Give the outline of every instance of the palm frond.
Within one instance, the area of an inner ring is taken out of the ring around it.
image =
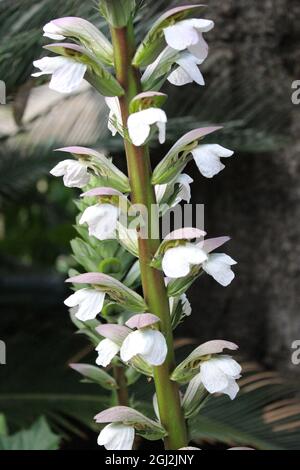
[[[211,398],[198,416],[190,420],[189,427],[193,441],[203,446],[205,442],[222,442],[229,446],[236,445],[245,445],[262,450],[291,450],[299,448],[300,434],[300,400],[296,397],[297,387],[293,384],[288,382],[275,372],[263,370],[255,364],[244,364],[243,370],[246,372],[240,382],[241,391],[235,400],[231,401],[226,397]]]

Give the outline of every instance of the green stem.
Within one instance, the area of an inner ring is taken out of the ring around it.
[[[123,406],[128,406],[129,402],[128,397],[128,393],[127,382],[126,377],[124,371],[124,367],[120,366],[114,366],[113,369],[113,374],[118,386],[118,388],[116,391],[117,404]]]
[[[161,421],[168,434],[165,440],[165,449],[177,449],[187,445],[187,430],[181,405],[178,385],[170,380],[170,374],[175,366],[174,354],[173,337],[168,299],[163,274],[158,270],[151,268],[149,264],[160,244],[160,239],[145,239],[139,238],[139,255],[143,290],[145,299],[150,311],[158,316],[161,321],[161,330],[165,336],[168,348],[168,352],[164,365],[154,368],[154,378]],[[158,217],[151,217],[151,207],[156,204],[155,192],[151,180],[151,165],[148,146],[136,147],[126,139],[124,142],[131,188],[131,195],[133,204],[142,204],[147,209],[148,219],[148,234],[156,233],[156,229],[152,232],[152,228],[157,229],[159,222]],[[135,47],[132,23],[127,28],[111,29],[112,40],[114,48],[116,76],[125,91],[125,95],[120,98],[120,102],[123,124],[126,125],[129,114],[129,104],[132,98],[138,94],[141,90],[139,71],[131,65]]]

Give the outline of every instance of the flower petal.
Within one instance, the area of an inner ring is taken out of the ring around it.
[[[239,391],[239,387],[235,380],[229,378],[228,381],[228,386],[223,389],[222,392],[222,393],[227,395],[229,396],[231,400],[235,399]]]
[[[181,51],[194,44],[197,44],[198,40],[198,34],[195,28],[193,27],[192,20],[185,20],[175,24],[164,29],[164,33],[167,44],[174,49]]]
[[[78,89],[83,79],[87,69],[87,65],[79,63],[71,59],[64,58],[65,62],[62,66],[56,69],[53,73],[49,86],[50,89],[57,91],[61,93],[71,93]]]
[[[175,86],[183,86],[187,84],[192,83],[193,81],[191,77],[183,68],[179,66],[173,71],[171,73],[168,77],[168,81]]]
[[[103,305],[105,297],[105,293],[95,289],[85,288],[77,291],[66,299],[64,302],[68,307],[74,307],[78,305],[78,310],[75,315],[79,320],[84,321],[90,320],[96,318],[97,314],[101,312]]]
[[[224,356],[219,356],[214,360],[218,362],[218,366],[226,375],[231,377],[234,378],[239,378],[242,370],[241,365],[230,356],[226,355],[222,355]]]
[[[98,204],[88,207],[83,213],[79,221],[80,225],[87,223],[89,228],[89,235],[94,236],[99,240],[103,240],[114,239],[116,236],[117,223],[119,215],[119,211],[118,207],[107,203],[102,204]]]
[[[162,364],[164,362],[167,352],[166,342],[164,337],[158,330],[144,329],[142,330],[138,330],[130,333],[124,341],[120,352],[121,358],[124,362],[128,362],[132,358],[137,355],[142,356],[149,364],[157,366]]]
[[[55,25],[55,23],[51,21],[45,25],[43,29],[44,33],[43,37],[47,37],[54,40],[64,40],[65,38],[66,37],[61,34],[61,28]]]
[[[177,182],[180,186],[180,189],[176,199],[177,204],[178,203],[183,200],[184,201],[188,203],[190,202],[191,196],[191,191],[190,184],[193,183],[193,179],[188,175],[183,173],[178,176],[175,181],[175,185]]]
[[[166,276],[172,278],[178,278],[187,276],[190,272],[192,266],[200,264],[207,260],[207,256],[205,252],[200,248],[191,244],[188,244],[168,249],[164,255],[162,261],[162,268]]]
[[[108,450],[131,450],[133,445],[135,433],[134,427],[125,425],[121,423],[111,423],[104,427],[100,433],[97,441],[98,445],[102,445]]]
[[[233,156],[233,151],[227,149],[219,145],[215,144],[210,144],[206,145],[201,145],[192,151],[192,154],[201,174],[207,178],[211,178],[217,174],[226,167],[220,162],[220,158],[227,158]]]
[[[225,287],[231,283],[235,276],[234,272],[231,269],[231,265],[237,264],[232,258],[225,254],[214,253],[209,255],[207,261],[204,262],[202,266],[204,271],[205,271],[210,275],[220,284]]]
[[[190,54],[187,53],[182,55],[180,59],[176,63],[189,75],[190,79],[200,85],[205,85],[204,79],[202,75],[198,66],[201,62],[202,61],[200,61]]]
[[[73,160],[70,159],[59,162],[50,172],[53,176],[63,176],[64,185],[67,187],[74,187],[81,188],[87,185],[90,180],[90,176],[87,170],[86,165],[80,162]]]
[[[229,380],[226,374],[219,368],[217,364],[216,359],[209,359],[201,364],[200,371],[200,375],[202,383],[209,393],[214,393],[223,391],[229,384]]]
[[[165,124],[167,121],[167,117],[164,111],[158,108],[150,108],[142,110],[136,113],[131,114],[128,119],[128,130],[130,138],[135,146],[139,146],[143,145],[149,136],[151,128],[151,125],[156,124],[159,128],[159,135],[160,141],[164,141]]]
[[[195,44],[188,47],[188,49],[191,54],[202,62],[207,58],[208,54],[209,48],[207,43],[203,37],[202,33],[198,33],[198,42]]]
[[[225,168],[225,165],[222,164],[218,156],[209,152],[203,151],[204,150],[195,149],[192,153],[196,164],[201,174],[207,178],[211,178],[217,174]]]
[[[98,351],[98,356],[96,360],[96,364],[101,366],[106,367],[110,364],[112,359],[116,356],[120,349],[118,345],[112,341],[110,339],[106,338],[99,343],[96,349],[97,353]]]
[[[51,74],[60,67],[61,67],[65,64],[66,58],[59,56],[53,57],[49,57],[47,56],[33,62],[34,67],[39,68],[41,72],[35,72],[35,73],[31,75],[35,77],[47,74]]]

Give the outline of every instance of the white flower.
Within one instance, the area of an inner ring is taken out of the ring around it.
[[[220,158],[227,158],[233,156],[234,152],[219,145],[215,144],[208,144],[206,145],[201,145],[196,148],[192,152],[193,157],[202,175],[208,178],[211,178],[217,174],[226,167],[220,162]]]
[[[191,190],[190,185],[194,180],[188,175],[183,173],[179,175],[171,182],[167,184],[161,184],[155,185],[155,191],[157,203],[161,203],[164,198],[170,196],[174,193],[174,188],[177,183],[179,186],[179,190],[174,201],[171,206],[172,208],[178,204],[183,200],[189,203],[191,198]]]
[[[87,66],[78,62],[73,59],[59,56],[60,57],[45,57],[39,60],[33,62],[33,65],[42,71],[31,74],[34,77],[50,74],[52,77],[49,86],[50,89],[63,93],[71,93],[78,89],[83,79],[87,69]]]
[[[214,22],[210,20],[200,19],[186,19],[164,29],[164,33],[167,44],[174,49],[181,51],[187,49],[200,60],[204,60],[208,54],[208,46],[202,34],[211,30],[214,26]]]
[[[165,253],[162,260],[162,268],[166,276],[172,278],[178,278],[187,276],[190,273],[192,266],[200,264],[207,260],[207,255],[204,250],[191,243],[186,243],[185,245],[181,245],[168,249]]]
[[[159,141],[161,144],[165,142],[165,131],[166,127],[167,119],[166,113],[162,110],[158,108],[149,108],[138,112],[131,114],[128,119],[128,129],[129,135],[131,140],[135,146],[140,146],[144,144],[150,134],[151,128],[152,125],[156,124],[159,132]]]
[[[87,288],[82,289],[78,290],[64,301],[64,304],[70,307],[74,307],[78,306],[78,309],[75,315],[80,321],[85,321],[94,319],[101,312],[103,305],[105,297],[105,293],[95,289]]]
[[[112,359],[117,355],[120,349],[120,347],[114,342],[108,338],[106,338],[100,342],[96,348],[97,353],[98,351],[98,356],[96,360],[96,364],[100,366],[106,367],[110,364]]]
[[[132,358],[137,355],[141,356],[145,361],[154,366],[158,366],[164,363],[167,353],[167,348],[166,341],[161,332],[148,328],[142,328],[131,333],[126,337],[121,347],[120,354],[121,358],[124,362],[128,362]]]
[[[60,27],[59,27],[52,21],[45,25],[43,29],[44,33],[43,37],[47,37],[54,40],[63,40],[66,38],[60,33],[62,32]]]
[[[90,180],[90,176],[87,171],[87,167],[84,163],[70,159],[68,159],[58,163],[50,172],[54,176],[58,177],[63,176],[64,185],[67,187],[74,187],[81,188],[88,184]]]
[[[234,260],[229,256],[223,253],[214,253],[209,255],[207,261],[204,261],[202,265],[203,270],[213,277],[218,283],[225,287],[231,283],[235,276],[234,272],[232,271],[231,266],[237,264],[235,260]]]
[[[239,387],[236,381],[240,376],[241,370],[241,366],[233,359],[229,356],[226,355],[222,356],[217,356],[201,363],[199,377],[202,383],[209,393],[221,393],[226,394],[233,400],[236,396],[239,390]]]
[[[79,224],[81,225],[85,223],[88,223],[89,233],[90,236],[95,236],[97,239],[102,240],[114,239],[116,235],[117,224],[119,215],[119,208],[111,204],[106,203],[102,204],[98,204],[88,207],[83,213],[80,219]]]
[[[120,104],[118,97],[107,97],[106,96],[105,101],[110,110],[108,122],[108,128],[111,132],[114,137],[118,132],[119,128],[123,126],[121,113]]]
[[[134,427],[122,424],[123,423],[111,423],[104,427],[100,433],[97,441],[99,446],[103,446],[108,450],[131,450],[133,445],[135,433]]]
[[[176,86],[182,86],[194,82],[200,85],[205,85],[204,79],[198,66],[204,61],[199,59],[189,53],[183,53],[176,63],[179,67],[174,70],[168,77],[168,81],[172,84]]]

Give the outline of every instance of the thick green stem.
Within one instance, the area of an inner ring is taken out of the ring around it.
[[[159,223],[158,217],[151,217],[151,207],[156,204],[154,188],[151,182],[151,166],[148,146],[136,147],[127,140],[124,140],[131,188],[132,203],[141,204],[147,209],[149,239],[139,238],[139,254],[143,292],[150,311],[158,316],[161,321],[161,330],[166,338],[168,349],[168,355],[163,365],[154,368],[154,378],[161,421],[168,434],[165,440],[165,449],[177,449],[187,445],[187,432],[183,412],[181,406],[178,385],[170,380],[170,374],[174,368],[174,354],[173,337],[168,299],[163,275],[160,271],[151,268],[149,264],[160,244],[160,239],[151,238],[151,233],[155,233]],[[112,27],[111,31],[115,57],[116,76],[125,91],[125,95],[120,98],[120,102],[123,124],[126,125],[129,113],[129,104],[132,98],[141,91],[139,72],[131,64],[135,46],[132,24],[126,28],[116,29]]]

